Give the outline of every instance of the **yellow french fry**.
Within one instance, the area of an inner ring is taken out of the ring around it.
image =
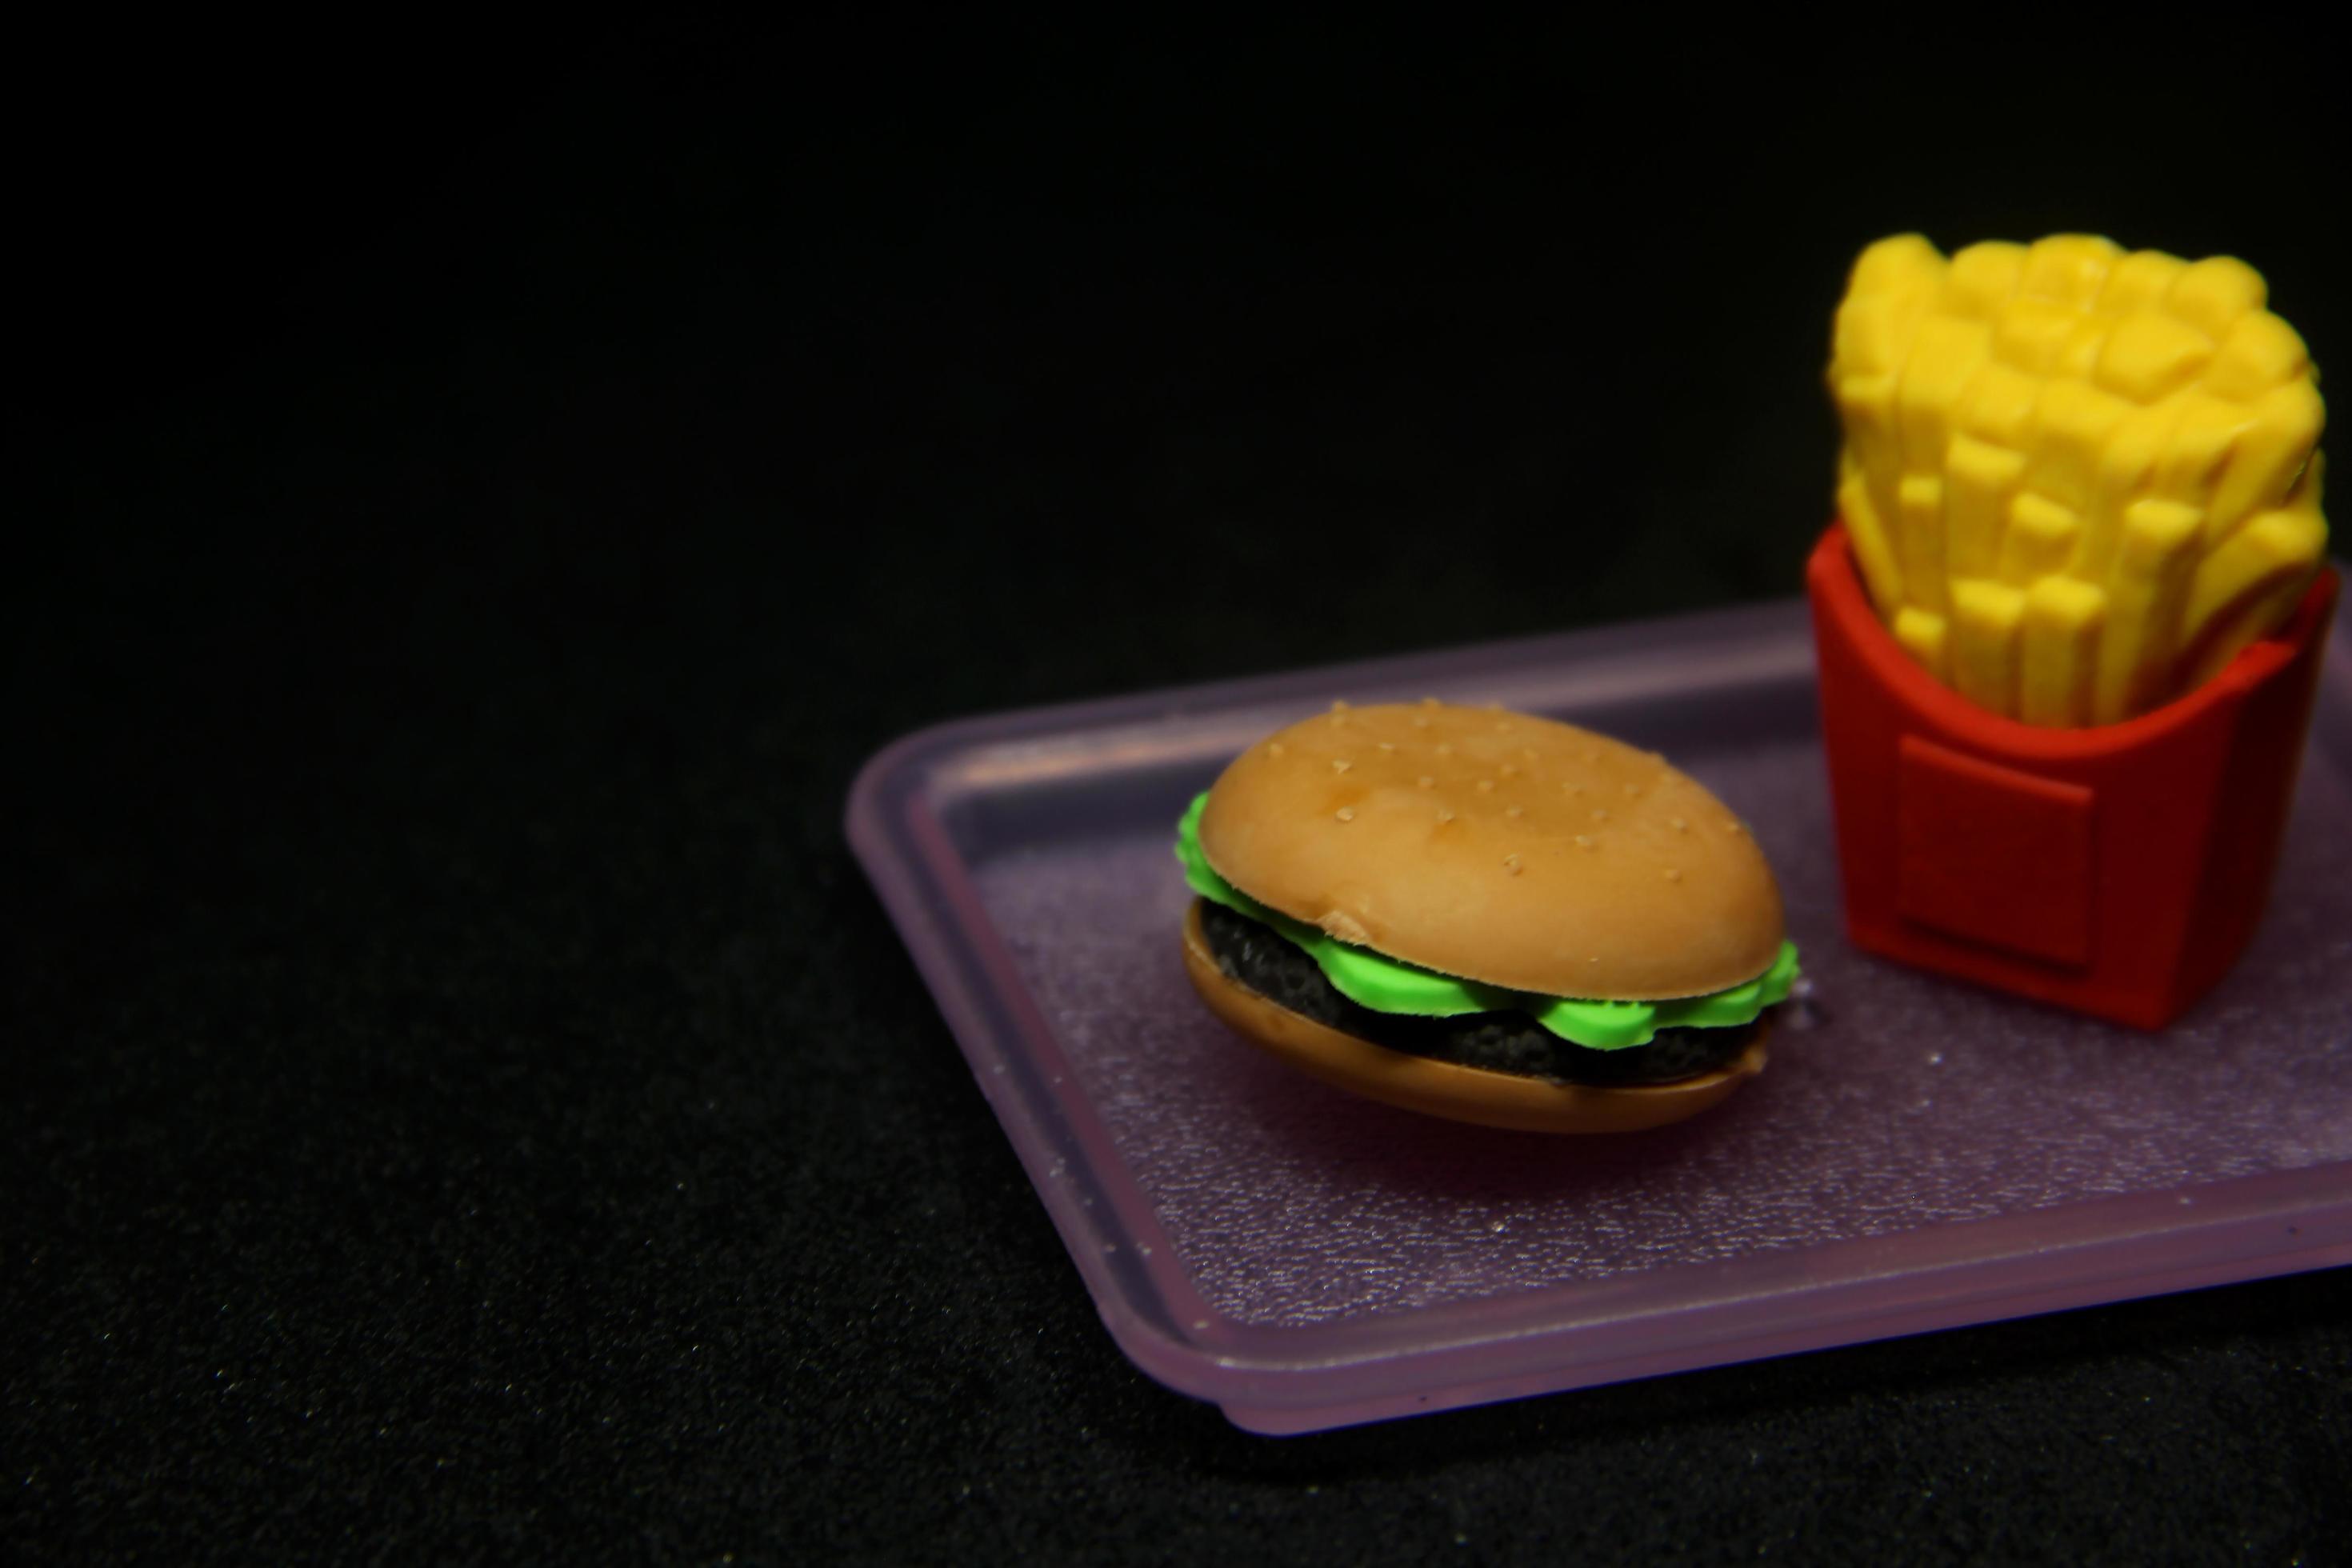
[[[2189,686],[2211,678],[2245,647],[2267,634],[2293,609],[2316,571],[2326,546],[2326,530],[2314,495],[2284,509],[2258,516],[2200,563],[2190,581],[2184,614],[2182,673]]]
[[[2268,392],[2307,377],[2310,370],[2309,353],[2300,335],[2287,322],[2267,312],[2258,312],[2240,319],[2204,374],[2206,388],[2217,396],[2238,402],[2251,402]]]
[[[1899,487],[1897,525],[1900,557],[1906,597],[1913,605],[1940,618],[1948,609],[1948,581],[1945,569],[1946,541],[1944,534],[1944,481],[1934,474],[1906,473]]]
[[[2009,528],[2003,542],[2000,575],[2012,585],[2029,585],[2063,570],[2073,555],[2081,529],[2080,518],[2074,509],[2031,490],[2017,495],[2011,504]]]
[[[2264,307],[2267,289],[2259,273],[2237,258],[2215,257],[2188,265],[2178,277],[2167,296],[2167,305],[2174,316],[2199,328],[2217,342],[2222,340],[2243,316]]]
[[[1989,577],[1998,567],[2006,518],[2024,474],[2025,459],[2020,452],[1965,435],[1953,437],[1948,456],[1944,495],[1948,569],[1953,575],[1956,602],[1959,580]]]
[[[1895,559],[1888,528],[1863,477],[1848,458],[1848,472],[1838,489],[1840,512],[1871,597],[1882,618],[1890,623],[1903,604],[1902,573]]]
[[[2181,259],[2158,251],[2137,251],[2124,257],[2111,268],[2099,302],[2102,310],[2119,318],[2161,309],[2187,266]]]
[[[2214,359],[2213,344],[2201,331],[2166,315],[2151,311],[2133,315],[2119,321],[2105,339],[2094,376],[2103,389],[2143,405],[2158,403],[2191,383]]]
[[[1894,629],[1895,638],[1917,662],[1940,679],[1948,679],[1948,624],[1946,617],[1914,605],[1906,605],[1896,616]]]
[[[2023,295],[2077,308],[2088,306],[2097,299],[2112,268],[2125,255],[2113,242],[2099,237],[2061,234],[2037,241],[2029,249],[2019,290]]]
[[[2025,592],[1987,577],[1958,578],[1951,584],[1952,612],[1950,644],[1953,687],[1965,698],[1999,713],[2013,713],[2017,702],[2021,637],[2026,598]]]
[[[1895,396],[1897,430],[1906,472],[1933,474],[1941,468],[1952,430],[1955,412],[1974,379],[1990,357],[1990,331],[1982,321],[1945,317],[1925,321],[1914,335],[1909,361],[1904,368]]]
[[[2206,535],[2210,543],[2219,544],[2256,512],[2279,508],[2311,460],[2325,421],[2325,410],[2317,391],[2306,379],[2289,383],[2261,395],[2248,406],[2252,416],[2241,433],[2213,489],[2210,508],[2215,518]]]
[[[2087,508],[2092,497],[2100,455],[2119,425],[2133,411],[2129,402],[2079,380],[2053,380],[2045,389],[2037,407],[2041,438],[2029,463],[2028,485],[2074,509]]]
[[[2133,503],[2123,516],[2117,562],[2108,579],[2108,605],[2102,633],[2091,722],[2113,724],[2155,703],[2150,694],[2168,686],[2194,560],[2192,550],[2200,531],[2202,516],[2199,509],[2176,501],[2148,499]]]
[[[2046,384],[2041,379],[1997,362],[1983,368],[1969,388],[1958,414],[1958,426],[1964,432],[1986,442],[2022,452],[2033,440],[2035,411]]]
[[[2014,297],[2022,279],[2027,254],[2025,247],[2001,242],[1984,242],[1964,247],[1952,256],[1943,279],[1942,310],[1948,313],[1985,321]]]
[[[2182,398],[2172,397],[2152,406],[2134,407],[2117,425],[2099,455],[2091,508],[2094,537],[2076,556],[2071,574],[2090,582],[2105,581],[2114,567],[2116,544],[2125,512],[2137,500],[2151,494],[2158,470],[2169,448],[2184,405]]]
[[[1947,266],[1945,259],[1924,236],[1914,233],[1889,237],[1867,246],[1858,258],[1849,280],[1848,298],[1861,298],[1882,293],[1908,293],[1940,281]]]
[[[2057,374],[2061,362],[2081,322],[2077,313],[2062,303],[2040,298],[2020,297],[2000,314],[1994,327],[1994,345],[2001,363],[2039,379]]]
[[[2097,586],[2054,575],[2036,584],[2026,592],[2021,636],[2020,718],[2028,723],[2051,727],[2078,727],[2088,722],[2105,597]]]

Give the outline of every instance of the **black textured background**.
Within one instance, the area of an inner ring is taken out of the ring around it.
[[[837,831],[854,765],[897,733],[951,715],[1788,594],[1826,506],[1833,430],[1817,384],[1828,312],[1860,243],[1912,226],[1947,244],[2080,226],[2189,254],[2245,254],[2324,359],[2351,357],[2334,89],[2307,46],[2217,13],[2177,55],[2132,60],[1990,13],[1916,41],[1728,34],[1679,16],[1654,38],[1272,26],[1111,35],[898,18],[745,37],[655,24],[498,39],[420,20],[237,36],[220,22],[21,44],[14,60],[5,647],[9,796],[0,866],[0,1554],[37,1561],[1055,1560],[2343,1561],[2352,1473],[2352,1279],[2340,1271],[1283,1442],[1251,1437],[1134,1373],[1114,1349]]]

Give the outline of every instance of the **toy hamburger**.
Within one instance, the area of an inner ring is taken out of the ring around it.
[[[1654,754],[1563,722],[1433,701],[1333,710],[1283,730],[1242,753],[1181,818],[1176,852],[1195,898],[1184,923],[1184,954],[1192,983],[1223,1022],[1273,1055],[1341,1089],[1406,1109],[1485,1125],[1562,1133],[1633,1131],[1679,1121],[1714,1105],[1762,1068],[1772,1014],[1798,974],[1777,883],[1753,837],[1713,794]]]

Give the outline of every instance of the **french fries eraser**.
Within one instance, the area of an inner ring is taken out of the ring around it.
[[[1848,933],[1860,947],[1906,963],[2143,1028],[2162,1028],[2221,979],[2248,942],[2269,896],[2337,590],[2322,507],[2324,406],[2307,345],[2270,307],[2261,274],[2231,257],[2189,261],[2081,234],[1968,246],[1948,257],[1915,234],[1877,241],[1858,257],[1832,331],[1827,384],[1843,428],[1832,523],[1807,570]]]

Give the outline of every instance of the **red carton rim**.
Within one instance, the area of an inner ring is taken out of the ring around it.
[[[1808,584],[1874,676],[1913,709],[1989,752],[2043,762],[2065,762],[2128,752],[2175,731],[2193,726],[2212,709],[2235,701],[2282,670],[2325,626],[2337,584],[2333,568],[2323,565],[2293,612],[2276,631],[2242,649],[2219,674],[2172,702],[2121,723],[2079,729],[2043,728],[1991,712],[1966,700],[1926,672],[1896,642],[1869,603],[1841,520],[1824,531],[1808,564]]]

